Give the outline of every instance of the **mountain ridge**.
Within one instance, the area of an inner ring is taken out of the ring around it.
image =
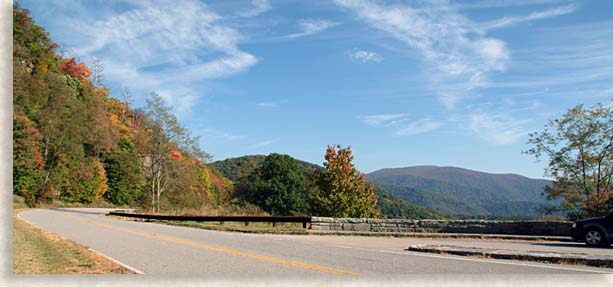
[[[523,215],[535,215],[539,213],[536,209],[541,205],[547,204],[547,200],[542,194],[543,188],[552,181],[541,179],[532,179],[521,175],[509,173],[503,174],[496,174],[456,167],[443,167],[432,165],[423,165],[399,168],[383,168],[365,175],[367,180],[376,184],[391,193],[401,198],[445,214],[500,216]]]

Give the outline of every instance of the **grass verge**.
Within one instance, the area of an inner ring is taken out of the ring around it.
[[[178,226],[197,228],[220,231],[227,231],[248,233],[275,234],[300,234],[304,235],[308,234],[307,229],[303,228],[301,223],[277,223],[273,227],[271,223],[257,222],[251,222],[247,225],[241,222],[225,222],[221,224],[218,222],[206,222],[184,221],[151,220],[136,219],[118,216],[106,216],[107,218],[111,218],[119,220],[134,221],[148,221],[163,224]]]
[[[220,231],[227,231],[248,233],[271,234],[315,235],[324,236],[355,236],[378,237],[424,238],[457,239],[508,240],[548,241],[572,242],[571,237],[549,236],[526,236],[493,234],[471,234],[449,233],[409,233],[387,232],[370,232],[348,231],[319,231],[302,228],[302,223],[277,223],[275,227],[268,223],[251,223],[247,226],[240,222],[226,222],[222,224],[215,222],[174,221],[158,220],[147,220],[116,216],[107,216],[106,217],[119,220],[136,221],[146,221],[170,225],[197,228]]]
[[[13,214],[13,272],[16,274],[129,274],[133,272],[106,258],[74,242],[62,238],[52,233],[32,225],[18,218],[16,213],[22,210],[15,210]]]

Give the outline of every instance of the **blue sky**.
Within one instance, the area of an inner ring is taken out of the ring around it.
[[[97,56],[104,65],[104,80],[114,97],[121,98],[122,89],[129,89],[136,107],[143,107],[146,95],[155,90],[172,106],[181,123],[201,138],[201,146],[217,160],[249,154],[287,153],[299,159],[321,164],[327,144],[339,144],[353,147],[357,169],[368,173],[381,168],[420,165],[456,166],[496,173],[515,173],[541,179],[545,164],[523,154],[529,132],[541,129],[546,122],[577,104],[611,103],[613,94],[613,1],[523,0],[457,1],[432,0],[410,1],[338,0],[324,1],[254,0],[235,1],[147,1],[125,0],[50,1],[22,0],[19,4],[30,10],[37,23],[45,27],[67,56],[74,55],[89,64]]]

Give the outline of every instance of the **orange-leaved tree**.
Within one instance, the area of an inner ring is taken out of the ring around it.
[[[377,201],[377,197],[374,192],[374,185],[366,182],[364,174],[358,171],[353,164],[353,156],[350,147],[343,148],[339,145],[328,146],[325,157],[326,161],[324,164],[327,172],[322,172],[319,176],[319,184],[311,190],[310,197],[310,206],[312,214],[321,216],[344,217],[354,217],[358,218],[369,217],[379,217],[379,211],[376,207]]]

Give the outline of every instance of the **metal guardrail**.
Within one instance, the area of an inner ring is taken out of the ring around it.
[[[269,222],[273,224],[281,222],[291,222],[302,223],[303,228],[307,228],[307,223],[311,223],[311,216],[191,216],[169,215],[149,214],[135,213],[116,211],[110,211],[108,215],[120,216],[125,217],[145,219],[161,220],[184,221],[209,222],[244,222],[246,226],[250,222]]]

